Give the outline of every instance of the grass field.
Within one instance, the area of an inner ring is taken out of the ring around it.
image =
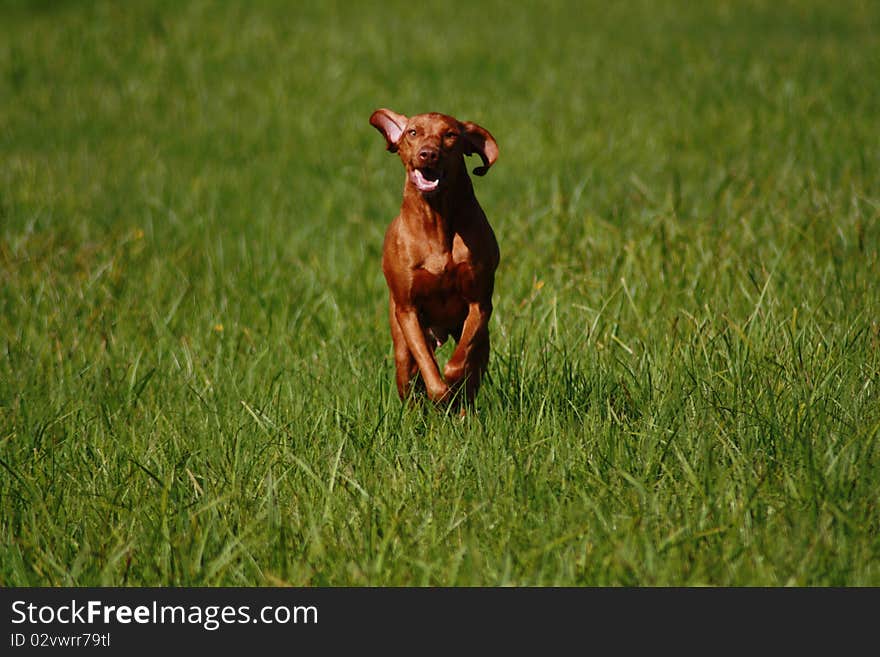
[[[403,2],[1,2],[0,21],[0,585],[880,585],[880,6],[875,2],[450,2],[426,12]],[[381,105],[408,114],[436,110],[479,122],[499,139],[499,163],[474,185],[501,243],[489,380],[480,392],[477,412],[462,420],[396,399],[380,254],[384,229],[399,207],[403,172],[367,119]]]

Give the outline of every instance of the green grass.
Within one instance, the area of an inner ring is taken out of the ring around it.
[[[807,2],[442,3],[429,12],[401,2],[1,3],[0,15],[0,585],[880,585],[880,7],[875,2]],[[429,408],[403,406],[396,397],[380,257],[383,232],[399,206],[403,172],[367,119],[381,105],[406,114],[438,110],[485,125],[500,141],[500,161],[475,187],[501,243],[490,372],[475,413],[462,420]]]

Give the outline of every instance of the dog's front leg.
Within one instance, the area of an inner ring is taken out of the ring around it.
[[[411,353],[417,364],[429,398],[435,402],[442,402],[447,400],[449,396],[449,388],[441,376],[434,356],[425,339],[425,335],[418,319],[418,314],[415,308],[402,308],[398,305],[395,311],[398,323]]]
[[[489,358],[489,334],[488,325],[492,310],[491,302],[472,302],[469,307],[469,311],[464,323],[461,336],[452,355],[444,368],[445,380],[450,389],[454,390],[464,384],[467,402],[472,402],[479,387],[482,376],[487,367]]]

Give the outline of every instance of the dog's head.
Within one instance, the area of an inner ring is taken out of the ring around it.
[[[374,111],[369,121],[385,138],[389,152],[398,152],[407,171],[408,180],[421,194],[431,194],[443,189],[447,182],[460,174],[466,175],[462,156],[477,153],[481,158],[484,165],[473,169],[475,175],[483,176],[498,158],[498,146],[491,134],[485,129],[475,123],[459,121],[451,116],[437,113],[420,114],[410,118],[385,108]]]

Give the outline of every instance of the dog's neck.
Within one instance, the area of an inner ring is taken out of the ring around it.
[[[428,194],[421,193],[407,176],[403,194],[402,216],[417,217],[424,229],[442,234],[444,242],[450,242],[457,228],[456,223],[457,219],[468,215],[467,208],[477,203],[472,184],[466,170],[462,167],[446,180],[443,188]]]

